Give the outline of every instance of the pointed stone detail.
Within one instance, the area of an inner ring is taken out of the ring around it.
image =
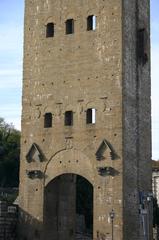
[[[43,156],[42,152],[39,147],[36,143],[33,143],[29,151],[26,156],[27,161],[30,162],[40,162],[44,161],[44,154]]]
[[[100,145],[96,153],[95,152],[96,158],[99,162],[100,161],[105,159],[105,156],[104,155],[106,151],[109,151],[110,159],[113,160],[115,159],[115,153],[110,143],[105,139],[104,139]]]

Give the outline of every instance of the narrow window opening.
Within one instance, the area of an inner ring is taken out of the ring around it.
[[[66,34],[70,34],[74,33],[74,20],[72,19],[68,19],[66,22]]]
[[[138,41],[137,53],[139,60],[144,64],[146,63],[148,59],[147,52],[147,40],[146,31],[143,27],[143,29],[139,29],[138,32],[138,39],[137,43]]]
[[[87,31],[94,30],[96,29],[96,16],[92,15],[91,15],[87,17]]]
[[[65,114],[65,126],[72,126],[73,124],[73,112],[71,111],[66,111]]]
[[[54,23],[48,23],[46,26],[46,36],[47,38],[52,37],[54,37]]]
[[[86,123],[89,124],[95,124],[96,120],[96,109],[92,108],[88,109],[87,108],[86,117]]]
[[[52,126],[52,113],[46,113],[44,117],[44,128],[51,128]]]

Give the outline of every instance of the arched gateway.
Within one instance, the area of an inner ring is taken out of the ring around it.
[[[147,200],[151,191],[151,139],[150,88],[149,15],[149,0],[25,0],[24,66],[22,128],[19,203],[19,240],[136,240],[151,239],[150,223],[148,218],[151,214],[151,205]]]
[[[63,150],[53,155],[48,162],[45,168],[44,189],[44,204],[43,221],[44,231],[43,229],[44,238],[48,240],[61,240],[70,239],[74,240],[76,239],[80,240],[88,239],[93,240],[93,202],[94,198],[93,194],[94,190],[94,175],[91,163],[87,156],[86,156],[79,151],[70,149],[71,150]]]
[[[63,240],[68,239],[73,240],[77,239],[82,240],[86,239],[93,240],[93,186],[84,178],[78,175],[74,174],[64,174],[57,177],[47,184],[44,191],[44,233],[45,239],[50,240],[56,240],[60,239]]]

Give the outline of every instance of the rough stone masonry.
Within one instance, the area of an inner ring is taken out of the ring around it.
[[[19,240],[72,240],[79,239],[108,240],[151,240],[151,234],[151,113],[150,90],[150,13],[150,0],[25,0],[24,62],[23,87],[22,134],[21,147],[19,233]],[[81,194],[84,199],[84,204],[79,201]],[[86,202],[88,207],[92,204],[92,208],[87,211]],[[77,202],[81,203],[77,210]],[[84,188],[88,194],[84,194]],[[82,187],[78,187],[80,183]]]

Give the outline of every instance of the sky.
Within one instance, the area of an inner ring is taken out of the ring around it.
[[[159,1],[157,0],[151,0],[151,91],[152,111],[152,159],[156,160],[159,159]]]
[[[22,70],[23,48],[23,30],[24,0],[0,0],[0,117],[3,117],[8,123],[12,123],[16,128],[20,129],[21,107],[21,98],[22,76]]]
[[[6,122],[11,123],[16,127],[14,128],[20,129],[21,115],[22,76],[23,54],[23,30],[24,8],[24,0],[0,0],[0,117],[4,118]],[[159,73],[159,0],[151,0],[151,67],[152,91],[151,95],[152,103],[152,159],[159,160],[159,83],[158,79]]]

